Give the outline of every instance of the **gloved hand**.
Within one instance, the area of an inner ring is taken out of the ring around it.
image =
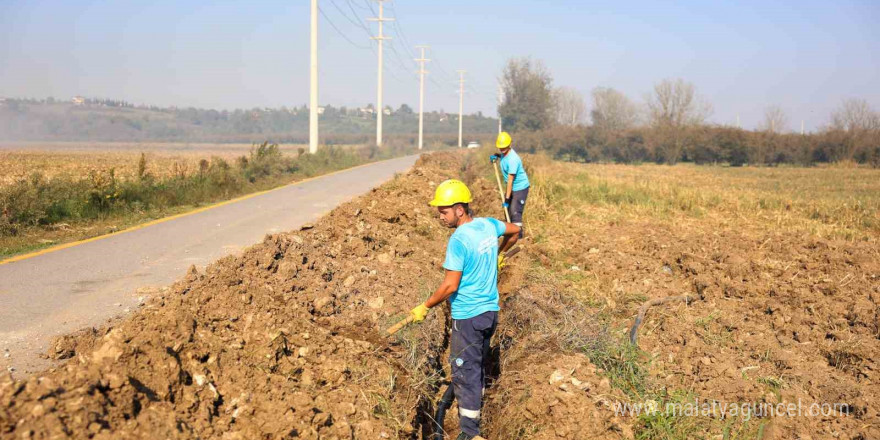
[[[504,254],[499,254],[498,257],[498,268],[499,272],[506,264],[505,261]]]
[[[417,323],[423,321],[426,317],[429,311],[429,310],[425,303],[423,303],[418,306],[414,308],[410,311],[410,314],[413,318],[412,322]]]
[[[496,161],[500,159],[500,156],[496,154],[494,154],[489,156],[490,160],[490,162],[494,163]]]
[[[502,203],[502,207],[505,208],[507,208],[511,205],[506,201]]]

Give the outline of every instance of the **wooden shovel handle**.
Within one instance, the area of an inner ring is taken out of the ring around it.
[[[390,336],[394,334],[413,321],[413,316],[409,315],[408,317],[400,321],[391,327],[387,331],[387,335]]]
[[[504,255],[505,255],[505,259],[508,258],[509,258],[517,254],[520,250],[521,249],[517,246],[514,246],[514,247],[508,250]]]
[[[499,192],[501,198],[502,204],[505,202],[505,195],[503,190],[499,173],[499,166],[497,161],[493,161],[493,168],[495,172],[495,175],[498,186]],[[505,218],[508,223],[510,223],[510,214],[507,208],[502,208],[505,214]]]

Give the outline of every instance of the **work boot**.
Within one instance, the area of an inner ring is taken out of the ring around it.
[[[479,435],[475,436],[471,436],[463,432],[461,432],[456,439],[457,440],[487,440]]]

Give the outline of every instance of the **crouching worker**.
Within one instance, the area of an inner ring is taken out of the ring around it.
[[[445,278],[435,292],[422,304],[416,307],[410,312],[414,322],[423,321],[431,309],[449,298],[453,322],[451,340],[451,359],[452,380],[455,397],[458,401],[461,433],[456,440],[468,440],[478,438],[480,431],[480,420],[486,365],[491,338],[496,328],[499,308],[499,295],[497,285],[498,268],[497,259],[500,252],[505,252],[517,242],[520,227],[491,218],[473,218],[469,206],[472,200],[471,192],[463,182],[456,180],[448,180],[438,185],[434,198],[429,204],[438,208],[440,221],[447,227],[455,229],[448,242],[444,264]],[[498,237],[503,237],[500,246]]]

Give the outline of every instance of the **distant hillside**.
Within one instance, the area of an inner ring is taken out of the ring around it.
[[[210,142],[260,142],[264,140],[288,143],[306,142],[308,138],[309,113],[307,107],[224,111],[189,108],[167,108],[135,106],[123,101],[75,99],[71,101],[4,99],[0,98],[0,141],[50,140],[58,141],[173,141]],[[320,118],[322,141],[330,143],[343,142],[363,142],[375,135],[375,112],[371,105],[365,108],[323,107]],[[390,135],[417,135],[418,115],[405,104],[395,111],[386,106],[386,115],[383,119],[383,131]],[[425,135],[449,135],[458,133],[458,115],[439,112],[425,113]],[[480,134],[493,133],[497,128],[497,119],[476,115],[465,115],[464,122],[465,137],[469,139]]]

